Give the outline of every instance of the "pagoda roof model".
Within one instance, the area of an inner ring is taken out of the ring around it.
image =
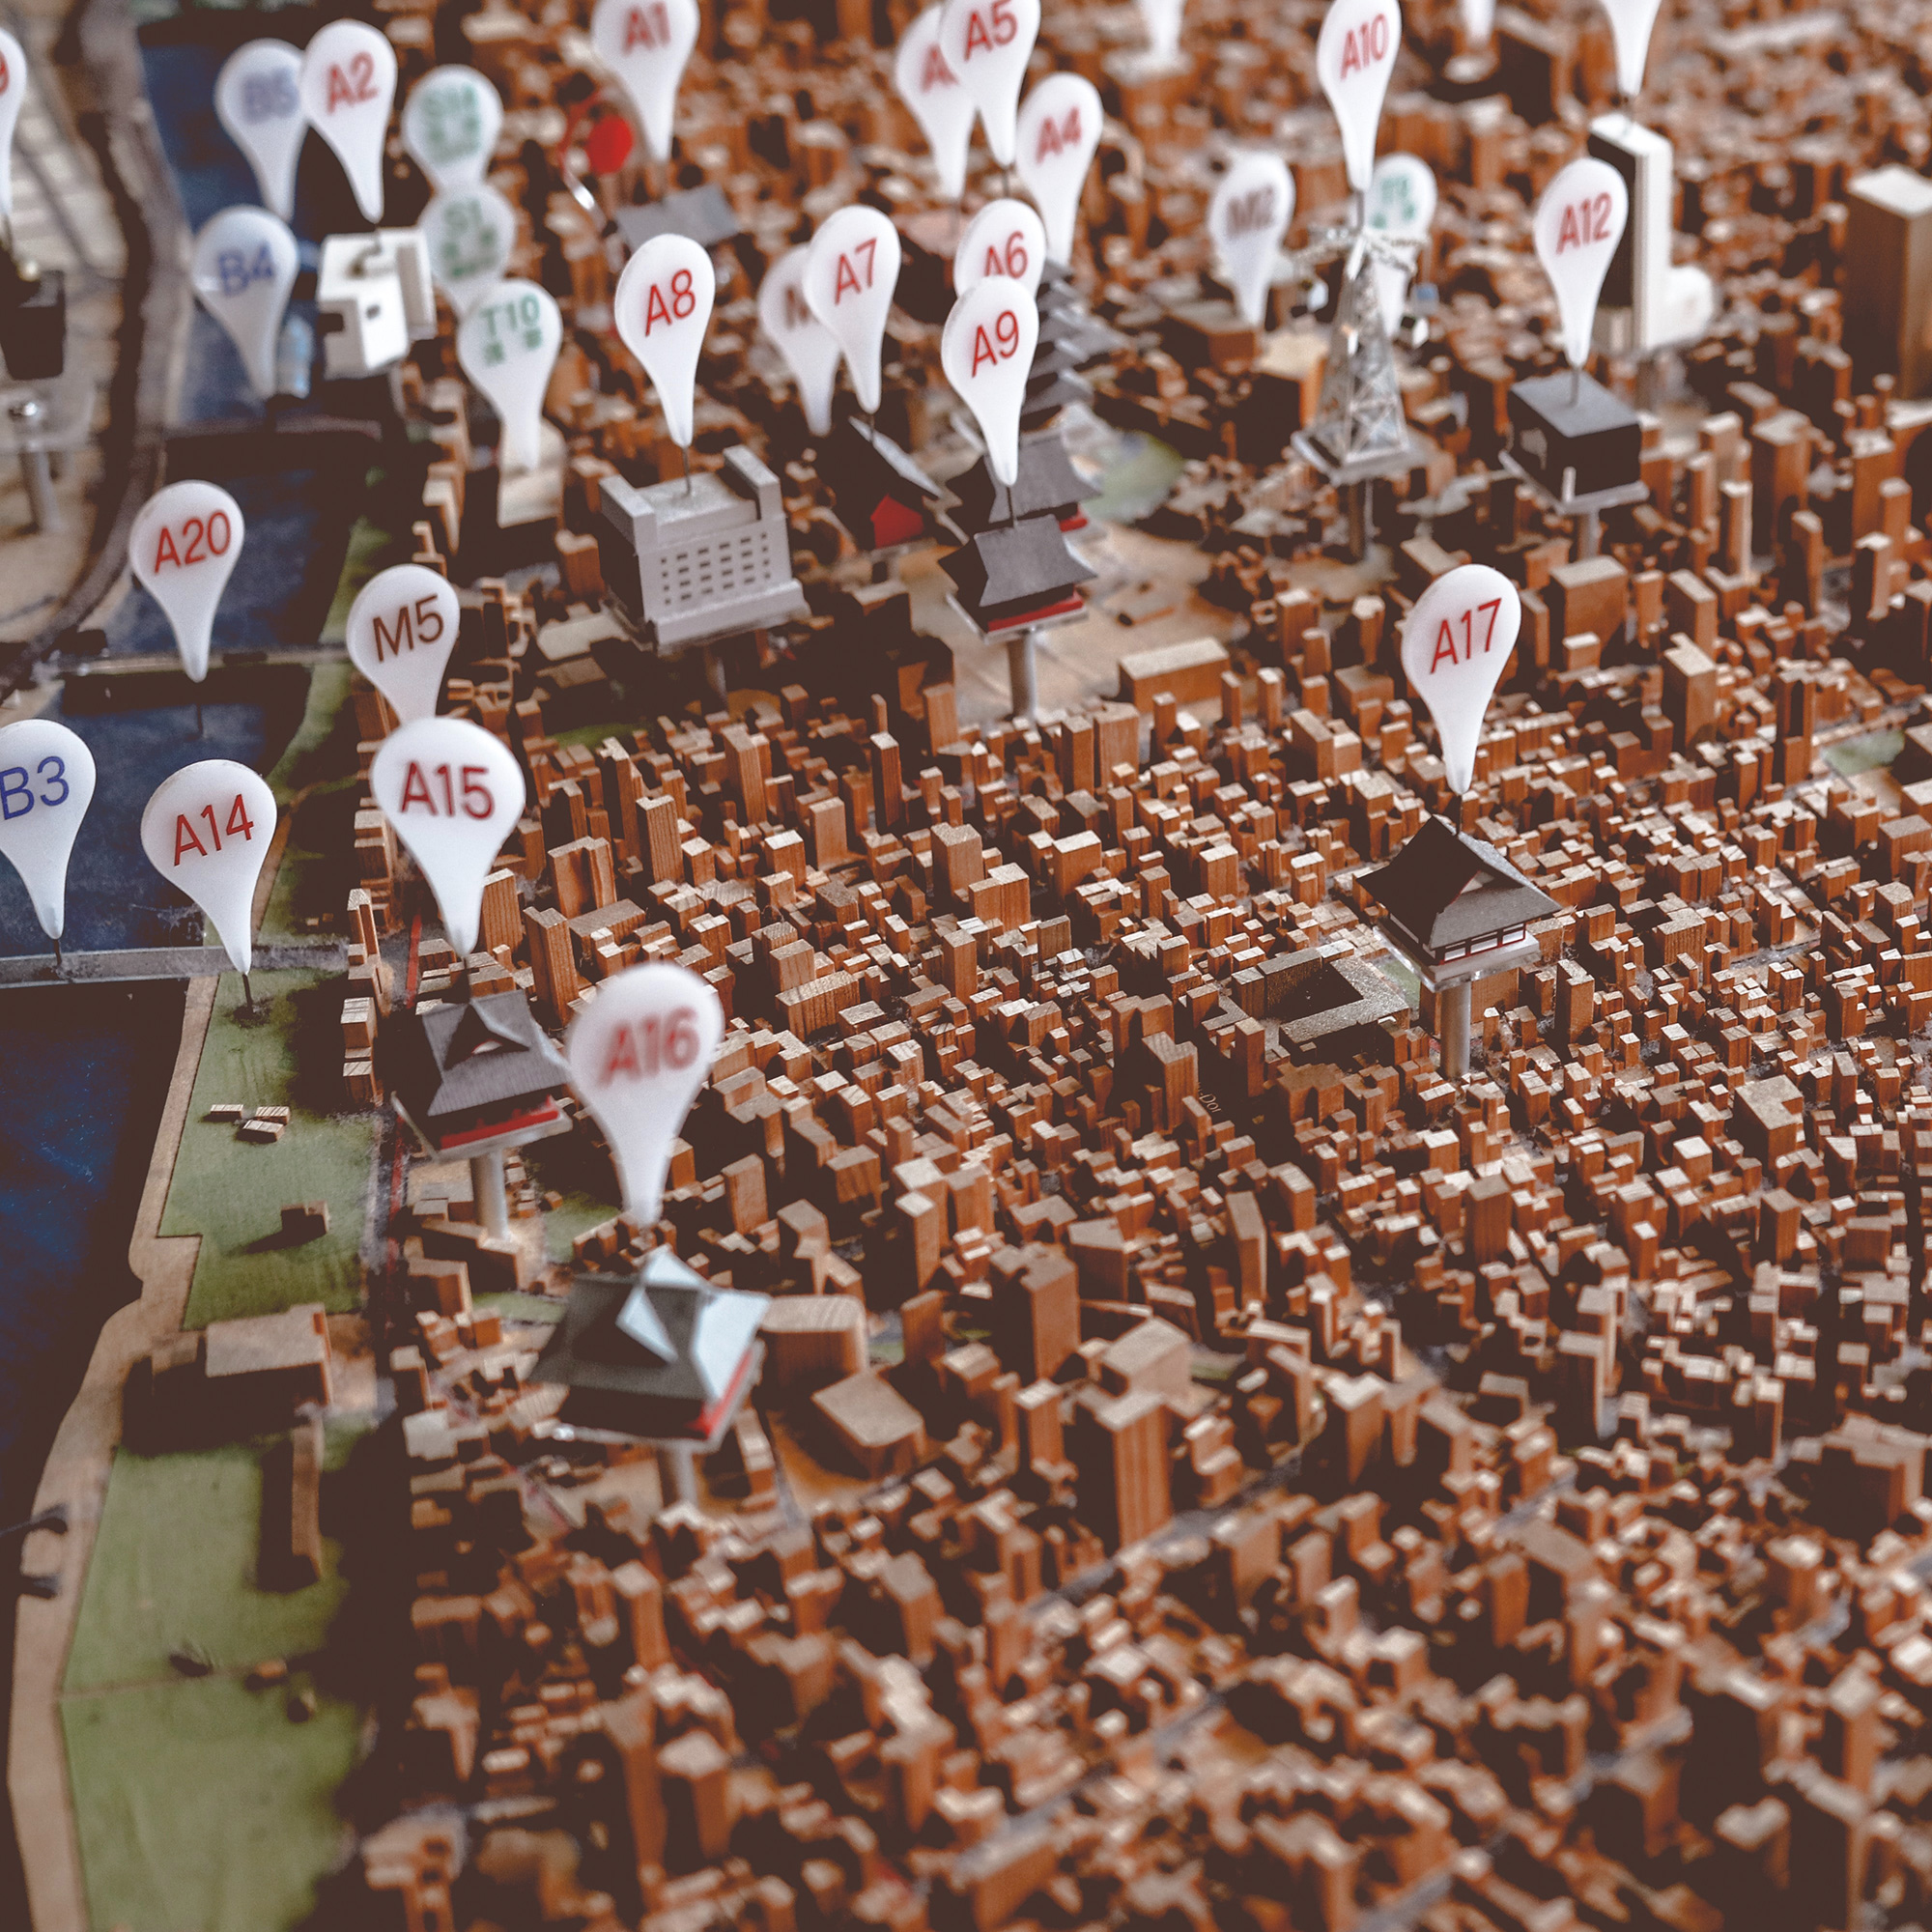
[[[568,1386],[559,1419],[574,1426],[645,1440],[712,1444],[722,1434],[754,1380],[760,1356],[759,1330],[770,1297],[709,1285],[668,1250],[658,1249],[634,1278],[583,1274],[573,1284],[568,1303],[531,1373],[532,1380]]]
[[[945,493],[895,441],[857,416],[847,416],[835,429],[818,467],[833,495],[835,513],[862,549],[876,550],[920,539],[933,533],[935,509],[945,500]]]
[[[980,530],[960,549],[945,557],[941,564],[957,588],[956,601],[965,614],[985,634],[1035,624],[1083,609],[1076,587],[1095,575],[1068,547],[1055,516],[1039,515]]]
[[[1079,508],[1083,500],[1098,494],[1098,487],[1085,479],[1074,467],[1057,429],[1021,437],[1018,448],[1018,476],[1012,491],[993,478],[984,457],[951,485],[958,505],[951,520],[963,532],[1043,513],[1051,514],[1064,528],[1079,526],[1085,520]]]
[[[509,990],[452,1005],[391,1015],[379,1037],[385,1081],[402,1111],[423,1139],[436,1151],[460,1151],[479,1142],[553,1126],[562,1116],[556,1096],[568,1087],[568,1068],[532,1015],[522,992]]]
[[[1520,873],[1494,847],[1454,828],[1440,816],[1430,815],[1392,859],[1364,881],[1367,888],[1416,950],[1437,960],[1485,946],[1504,936],[1521,938],[1528,924],[1560,911],[1558,904]]]

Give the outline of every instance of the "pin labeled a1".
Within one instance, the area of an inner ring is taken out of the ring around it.
[[[649,238],[631,257],[619,279],[612,306],[619,337],[643,367],[657,393],[671,441],[688,450],[693,438],[696,371],[715,299],[716,276],[710,257],[696,242],[675,233]]]
[[[1264,326],[1268,294],[1278,261],[1280,245],[1293,214],[1293,181],[1283,159],[1273,153],[1254,151],[1236,156],[1217,185],[1208,207],[1208,227],[1220,268],[1235,295],[1238,313],[1255,328]]]
[[[487,174],[503,116],[500,98],[487,76],[467,66],[451,65],[433,69],[412,88],[400,120],[404,144],[437,193],[481,183]]]
[[[990,276],[1004,276],[1019,282],[1030,298],[1036,296],[1046,254],[1046,235],[1040,217],[1032,207],[1014,198],[1002,197],[981,208],[966,225],[954,253],[952,270],[955,294],[963,294]]]
[[[40,926],[56,943],[64,933],[66,886],[71,852],[96,788],[96,765],[88,744],[68,726],[48,718],[30,718],[0,727],[0,851],[18,872]]]
[[[388,568],[369,579],[353,603],[345,632],[347,653],[354,667],[370,679],[403,724],[435,716],[460,626],[460,602],[454,586],[440,573],[420,564],[407,563]]]
[[[1366,192],[1371,180],[1378,123],[1401,42],[1402,16],[1397,0],[1332,0],[1319,34],[1316,52],[1317,75],[1340,128],[1349,185],[1353,192]]]
[[[811,314],[838,338],[861,408],[869,415],[879,407],[881,349],[900,270],[902,250],[896,228],[885,213],[867,206],[851,206],[830,214],[809,245],[801,288]]]
[[[15,36],[0,28],[0,215],[11,221],[13,213],[12,158],[15,133],[28,88],[28,68],[24,49]]]
[[[1366,225],[1398,240],[1423,242],[1433,224],[1437,198],[1435,179],[1428,164],[1413,155],[1396,154],[1383,156],[1377,161],[1367,198]],[[1376,288],[1386,332],[1393,335],[1401,325],[1411,273],[1400,263],[1378,261],[1375,265]]]
[[[172,775],[156,789],[143,813],[140,833],[145,853],[161,877],[184,892],[213,921],[233,967],[245,975],[252,967],[253,895],[275,832],[278,812],[273,793],[263,778],[245,765],[220,759],[196,762]]]
[[[944,7],[933,6],[917,15],[904,31],[895,61],[895,84],[932,151],[942,198],[957,202],[964,190],[976,103],[948,63],[939,42]]]
[[[534,470],[540,460],[544,399],[561,347],[561,316],[554,298],[537,283],[519,279],[499,282],[458,327],[456,341],[458,361],[468,379],[490,401],[503,426],[499,464],[505,472]]]
[[[1518,589],[1507,577],[1487,565],[1467,564],[1446,571],[1426,588],[1409,612],[1400,653],[1410,691],[1423,699],[1436,724],[1448,786],[1460,796],[1472,783],[1475,753],[1487,709],[1514,650],[1522,612]]]
[[[1026,384],[1037,339],[1038,314],[1035,300],[1008,277],[983,280],[957,300],[942,331],[941,363],[948,382],[972,412],[985,441],[988,464],[997,481],[1009,487],[1016,481],[1018,435]]]
[[[977,109],[993,159],[1003,167],[1012,166],[1016,152],[1016,120],[1019,97],[1040,24],[1040,0],[945,0],[938,43],[951,71],[957,75]]]
[[[276,394],[276,354],[283,319],[299,266],[298,244],[285,223],[265,209],[240,205],[217,212],[195,237],[189,275],[197,298],[234,343],[255,394],[265,401]]]
[[[656,961],[627,968],[599,985],[587,1007],[573,1019],[563,1046],[574,1089],[595,1118],[612,1151],[627,1212],[647,1225],[661,1218],[664,1187],[673,1147],[695,1097],[708,1076],[724,1033],[724,1013],[715,988],[686,968]]]
[[[1588,358],[1597,307],[1605,275],[1624,232],[1628,216],[1628,190],[1620,173],[1605,161],[1587,156],[1571,161],[1551,180],[1535,211],[1531,227],[1535,250],[1550,283],[1557,304],[1565,352],[1573,368],[1581,370]]]
[[[433,279],[461,319],[469,315],[503,281],[517,234],[517,210],[499,191],[484,183],[435,195],[419,217]]]
[[[357,19],[335,19],[321,27],[309,41],[303,55],[299,93],[307,118],[337,156],[364,217],[380,222],[384,207],[384,148],[397,75],[396,54],[386,36]]]
[[[1099,95],[1091,82],[1077,73],[1060,71],[1045,76],[1029,93],[1019,111],[1016,132],[1016,170],[1042,213],[1049,256],[1063,266],[1070,265],[1080,199],[1101,132],[1103,110]]]
[[[663,164],[670,155],[677,91],[698,33],[699,15],[696,0],[599,0],[591,14],[591,40],[599,57],[619,81],[632,104],[652,159]]]
[[[222,487],[200,479],[168,485],[152,497],[135,516],[129,534],[129,567],[137,582],[156,600],[169,621],[187,677],[197,685],[206,677],[214,617],[223,592],[239,559],[245,531],[241,506]]]
[[[522,769],[502,742],[473,723],[451,717],[431,717],[404,724],[383,741],[371,764],[370,784],[379,809],[411,853],[435,894],[448,940],[460,958],[475,951],[484,884],[526,806],[526,788]]]
[[[277,38],[246,42],[227,58],[216,77],[213,99],[218,121],[249,163],[264,204],[284,222],[292,219],[298,161],[308,126],[300,99],[301,50]]]
[[[798,385],[800,400],[810,433],[822,437],[831,431],[833,395],[842,352],[838,338],[812,313],[805,298],[803,280],[810,248],[802,245],[792,248],[770,266],[758,290],[758,310],[761,328],[784,360]]]

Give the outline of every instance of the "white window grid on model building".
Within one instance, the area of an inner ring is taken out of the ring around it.
[[[775,527],[762,522],[753,527],[701,538],[656,553],[656,601],[660,609],[700,608],[732,596],[768,587],[789,573],[789,556],[780,554]]]

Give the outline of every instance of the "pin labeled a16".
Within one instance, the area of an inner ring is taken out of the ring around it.
[[[251,768],[228,760],[205,760],[172,774],[152,795],[141,819],[142,848],[158,873],[193,900],[213,923],[233,966],[245,975],[252,967],[253,893],[274,837],[278,813],[273,792]]]
[[[64,932],[66,886],[71,852],[96,788],[96,767],[90,749],[72,729],[51,719],[34,717],[0,727],[0,852],[14,865],[25,887],[37,921],[49,938],[59,942]]]
[[[285,223],[265,209],[240,205],[216,213],[197,234],[191,254],[190,278],[197,298],[229,336],[241,356],[253,393],[265,401],[276,393],[276,355],[283,319],[299,266],[297,242]]]
[[[371,680],[403,724],[435,715],[460,625],[460,602],[454,586],[438,572],[420,564],[405,563],[385,569],[369,580],[353,603],[345,630],[346,651],[354,667]]]
[[[201,480],[184,480],[159,490],[137,513],[129,533],[129,569],[159,605],[168,619],[188,678],[198,685],[207,674],[214,613],[240,555],[245,531],[242,514],[234,497],[216,484]]]
[[[1470,564],[1455,567],[1435,579],[1416,601],[1406,621],[1400,657],[1410,690],[1426,703],[1438,730],[1447,784],[1459,796],[1472,783],[1475,753],[1487,709],[1513,651],[1520,625],[1521,602],[1516,585],[1499,572],[1486,565]]]

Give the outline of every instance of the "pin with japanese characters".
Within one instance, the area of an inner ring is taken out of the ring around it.
[[[1535,211],[1532,226],[1534,248],[1555,294],[1566,355],[1573,368],[1573,401],[1589,353],[1597,306],[1605,274],[1624,232],[1628,214],[1628,191],[1621,174],[1605,161],[1586,156],[1572,161],[1550,182]]]
[[[1350,189],[1364,194],[1370,185],[1378,123],[1401,40],[1402,18],[1397,0],[1333,0],[1319,33],[1316,54],[1317,75],[1339,124]]]
[[[940,48],[940,30],[944,8],[934,5],[918,15],[907,27],[895,59],[895,87],[920,128],[933,155],[942,198],[957,203],[964,191],[976,105]]]
[[[271,788],[248,766],[220,759],[196,762],[172,775],[156,789],[143,813],[140,836],[146,855],[161,877],[184,892],[213,923],[233,966],[242,977],[244,998],[251,1012],[253,895],[276,830],[277,807]]]
[[[299,93],[302,52],[284,41],[264,38],[242,44],[224,63],[215,81],[214,103],[219,123],[250,164],[263,203],[284,222],[292,219],[298,162],[308,127]]]
[[[1447,784],[1460,797],[1472,783],[1475,753],[1487,709],[1513,650],[1521,621],[1518,588],[1501,573],[1486,565],[1470,564],[1453,568],[1435,580],[1415,602],[1404,632],[1401,658],[1410,690],[1424,700],[1437,727]]]
[[[898,231],[885,213],[864,205],[840,209],[828,217],[809,245],[802,282],[803,295],[811,313],[838,341],[860,406],[868,417],[877,412],[881,387],[881,348],[902,261]]]
[[[1148,40],[1148,51],[1155,68],[1172,71],[1177,63],[1183,14],[1183,0],[1138,0],[1138,10]]]
[[[0,216],[11,222],[13,212],[12,160],[14,136],[28,87],[28,68],[21,43],[11,33],[0,28]]]
[[[632,256],[619,278],[613,305],[618,334],[651,379],[666,418],[667,434],[685,453],[686,477],[689,481],[689,449],[693,438],[696,371],[715,299],[715,271],[708,254],[697,242],[682,235],[663,234],[646,241]]]
[[[1619,93],[1626,109],[1641,90],[1653,30],[1662,0],[1602,0],[1610,26],[1616,63]]]
[[[264,209],[238,205],[215,213],[196,235],[189,272],[197,298],[230,337],[242,358],[252,390],[265,402],[276,392],[276,351],[286,308],[298,270],[298,250],[294,236],[277,216]]]
[[[809,247],[794,247],[771,265],[759,288],[758,309],[761,327],[786,362],[798,386],[801,406],[810,434],[820,438],[831,431],[833,395],[842,353],[838,338],[814,317],[805,298],[803,281]]]
[[[651,158],[661,165],[668,161],[671,149],[677,90],[697,36],[699,17],[696,0],[600,0],[591,14],[591,41],[600,58],[619,81],[632,103]]]
[[[504,472],[533,470],[540,463],[543,405],[561,344],[561,318],[556,302],[541,285],[523,280],[500,281],[481,305],[469,312],[456,332],[457,360],[468,378],[491,403],[503,426],[499,464]]]
[[[436,896],[447,938],[460,959],[476,951],[484,884],[526,806],[526,787],[521,767],[501,741],[471,722],[451,717],[427,717],[403,724],[383,741],[371,764],[370,782],[378,807],[414,859]]]
[[[491,81],[471,68],[452,65],[434,69],[412,87],[400,119],[404,144],[437,193],[480,184],[487,174],[502,118],[501,100]]]
[[[1235,294],[1237,310],[1252,327],[1264,327],[1268,294],[1279,258],[1280,245],[1292,218],[1294,199],[1293,181],[1284,161],[1275,154],[1256,151],[1237,155],[1217,185],[1209,205],[1208,226],[1223,275]]]
[[[387,38],[364,22],[339,18],[321,27],[307,43],[302,64],[299,94],[307,118],[337,156],[364,217],[380,222],[384,207],[384,147],[397,74],[396,55]]]
[[[1018,114],[1016,166],[1022,182],[1041,212],[1049,257],[1064,267],[1070,266],[1079,202],[1101,131],[1102,104],[1094,84],[1078,74],[1060,71],[1043,78],[1030,91]]]
[[[403,724],[435,716],[460,623],[460,604],[455,588],[440,573],[418,564],[400,564],[378,573],[363,587],[353,604],[346,625],[346,650],[354,667],[369,678]]]
[[[1029,297],[1036,297],[1046,255],[1046,234],[1039,215],[1027,204],[1014,198],[997,198],[979,211],[969,221],[955,250],[952,270],[955,294],[963,294],[990,276],[1004,276],[1018,282]]]
[[[948,382],[972,412],[985,441],[988,464],[998,483],[1010,487],[1016,480],[1019,422],[1026,384],[1037,339],[1038,316],[1035,300],[1008,277],[993,277],[980,283],[957,300],[942,331],[941,363]]]
[[[709,1074],[724,1028],[718,992],[705,980],[682,966],[656,961],[626,968],[600,985],[588,1006],[571,1022],[564,1048],[573,1086],[601,1127],[613,1154],[627,1213],[647,1226],[659,1221],[671,1152],[692,1103]]]
[[[1401,240],[1423,242],[1433,222],[1438,194],[1434,174],[1425,162],[1410,154],[1385,155],[1376,162],[1367,200],[1367,226]],[[1378,260],[1374,265],[1377,292],[1386,332],[1393,337],[1402,324],[1410,275],[1401,264]]]
[[[239,558],[245,531],[242,513],[235,499],[219,486],[204,480],[185,480],[159,490],[137,513],[129,534],[129,567],[136,580],[157,601],[169,622],[188,679],[199,686],[207,673],[214,614]],[[201,728],[201,710],[197,700],[197,736]]]
[[[1040,0],[945,0],[938,43],[950,70],[957,75],[977,109],[991,154],[1002,169],[1013,166],[1016,150],[1016,118],[1020,92],[1040,26]]]
[[[504,278],[517,231],[517,211],[507,198],[487,184],[436,194],[419,218],[433,278],[460,318],[467,317]]]
[[[67,876],[73,845],[95,791],[96,766],[89,747],[72,729],[43,716],[0,726],[0,850],[20,875],[37,921],[54,945],[56,969],[60,967]]]

